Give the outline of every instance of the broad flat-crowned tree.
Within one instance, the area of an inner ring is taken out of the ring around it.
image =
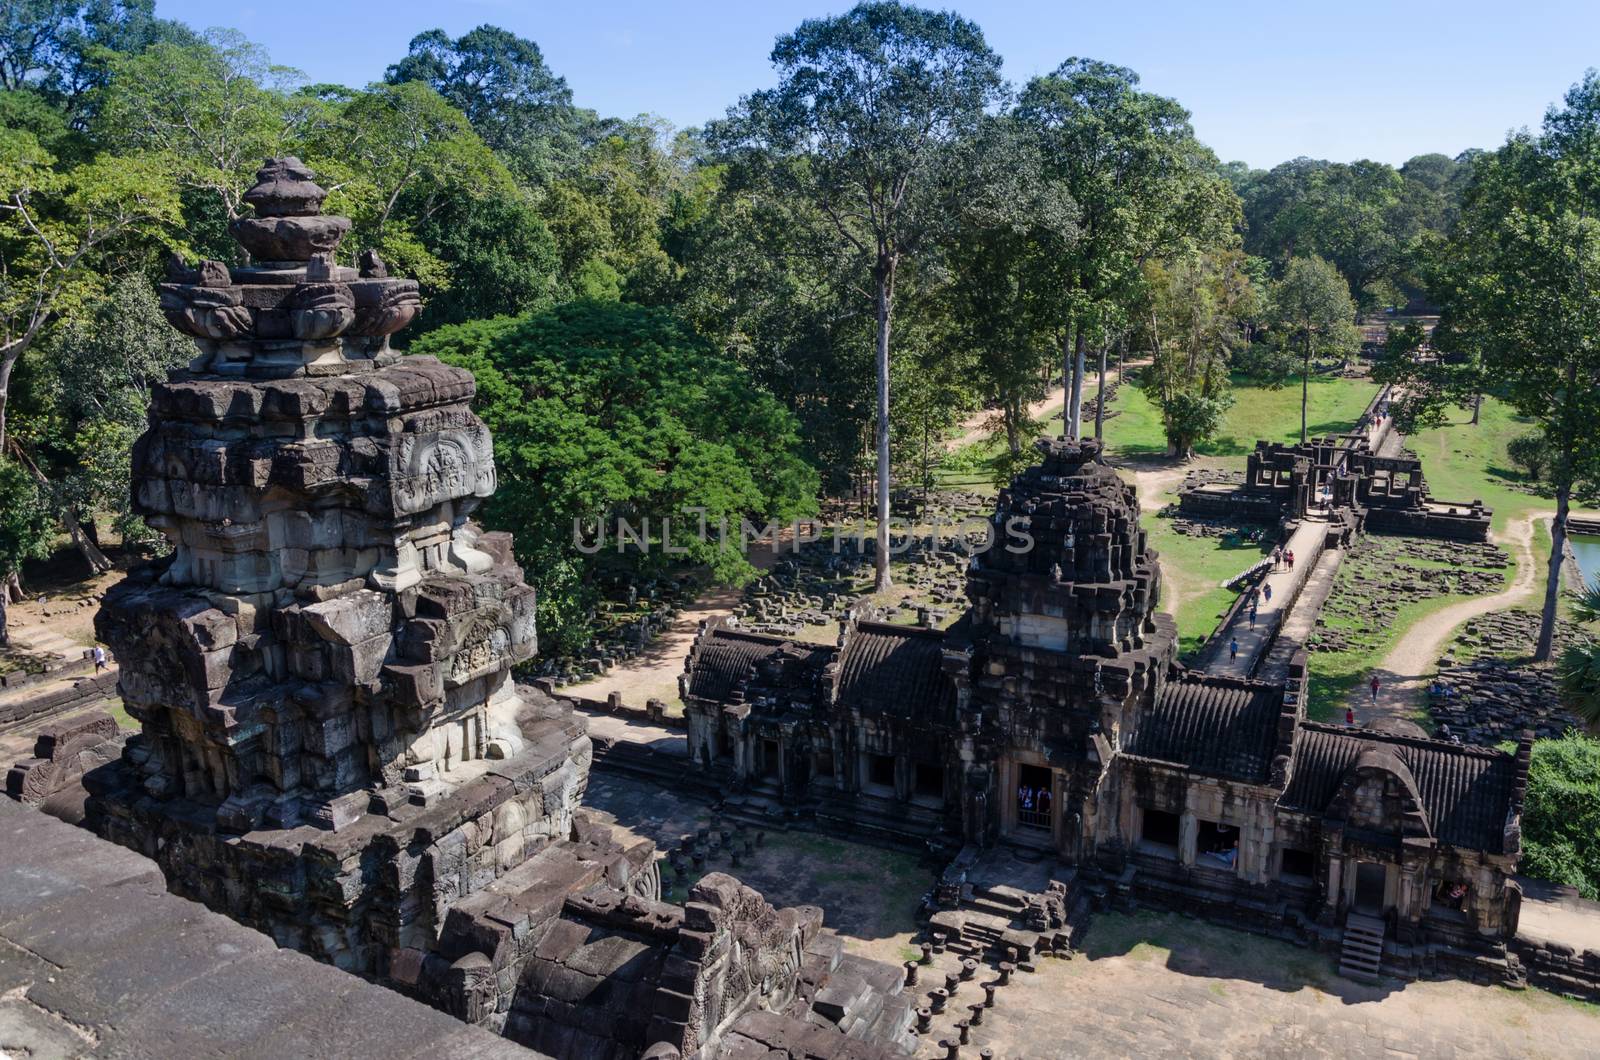
[[[1442,279],[1433,292],[1441,307],[1441,325],[1433,339],[1443,352],[1481,361],[1481,379],[1522,415],[1533,421],[1553,455],[1548,475],[1557,497],[1542,619],[1535,659],[1551,659],[1570,504],[1575,486],[1600,474],[1600,78],[1592,71],[1547,113],[1540,133],[1514,133],[1500,149],[1477,160],[1459,220],[1437,263]],[[1440,398],[1451,396],[1449,387],[1439,387]]]
[[[198,44],[157,43],[139,53],[114,56],[109,61],[109,83],[97,96],[97,115],[91,131],[101,145],[118,153],[159,153],[170,160],[182,185],[204,194],[210,208],[229,221],[242,215],[243,197],[263,159],[277,154],[316,110],[311,97],[287,95],[287,89],[300,76],[292,69],[272,64],[262,50],[233,31],[212,31]]]
[[[1090,341],[1105,344],[1130,297],[1142,263],[1174,236],[1175,224],[1196,206],[1196,192],[1207,184],[1215,186],[1199,199],[1212,198],[1227,190],[1208,152],[1198,152],[1188,114],[1176,101],[1137,89],[1139,77],[1129,69],[1094,60],[1073,57],[1052,73],[1029,81],[1018,100],[1017,117],[1032,130],[1042,156],[1045,179],[1058,183],[1078,209],[1078,224],[1069,237],[1042,241],[1039,268],[1053,279],[1053,311],[1062,351],[1064,378],[1070,381],[1065,434],[1077,438],[1081,416],[1085,350]]]
[[[429,30],[412,38],[407,55],[386,71],[388,83],[424,82],[464,113],[483,141],[504,158],[521,179],[541,184],[574,163],[580,153],[581,136],[594,117],[575,108],[566,81],[548,68],[537,43],[486,23],[453,40],[441,29]]]
[[[817,477],[798,455],[795,418],[707,340],[664,310],[619,303],[576,302],[527,317],[475,321],[439,329],[418,340],[412,349],[472,370],[478,383],[474,406],[493,433],[500,487],[483,512],[489,525],[516,530],[517,551],[537,585],[541,635],[560,650],[574,651],[587,641],[595,575],[603,564],[620,575],[648,576],[675,562],[706,563],[720,579],[737,583],[754,573],[736,545],[741,519],[786,521],[814,511]],[[574,542],[575,520],[587,527],[625,516],[636,529],[649,517],[653,545],[647,554],[621,551],[611,526],[602,555],[585,555]],[[668,555],[659,536],[663,519],[673,520],[672,546],[687,551]],[[712,528],[727,522],[727,545],[714,529],[700,537],[695,512]]]
[[[449,287],[448,269],[419,241],[416,226],[448,203],[474,196],[507,196],[517,194],[510,173],[478,137],[462,114],[426,84],[414,81],[393,85],[379,84],[328,107],[299,147],[329,193],[326,211],[350,215],[353,227],[341,250],[348,257],[370,247],[378,250],[402,274],[413,276],[431,288]]]
[[[1301,353],[1302,399],[1300,439],[1303,445],[1307,440],[1307,416],[1310,372],[1313,357],[1318,354],[1343,354],[1356,349],[1360,342],[1354,327],[1355,309],[1346,281],[1337,268],[1326,260],[1313,256],[1290,259],[1281,279],[1272,285],[1269,301],[1269,317],[1274,329],[1285,344]]]
[[[950,12],[935,12],[894,2],[861,3],[843,16],[810,20],[777,41],[771,58],[779,73],[778,87],[747,96],[710,134],[714,143],[730,153],[760,152],[777,160],[774,172],[789,180],[791,191],[813,202],[870,276],[876,335],[877,413],[877,515],[876,588],[890,585],[888,539],[890,512],[890,352],[896,275],[904,259],[922,249],[950,218],[952,193],[960,182],[953,147],[970,134],[1003,91],[999,60],[976,25]]]

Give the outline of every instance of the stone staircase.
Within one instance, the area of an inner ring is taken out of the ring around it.
[[[1360,982],[1375,983],[1379,981],[1386,924],[1382,919],[1352,911],[1348,914],[1343,939],[1339,970],[1344,977]]]
[[[818,935],[804,953],[800,979],[815,991],[803,1018],[816,1025],[834,1027],[846,1037],[867,1042],[892,1042],[908,1052],[915,1049],[916,1039],[910,1031],[914,1018],[912,998],[905,993],[903,973],[897,967],[843,953],[842,940],[830,933]]]

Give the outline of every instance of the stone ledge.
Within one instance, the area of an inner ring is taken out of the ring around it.
[[[160,872],[150,860],[41,813],[0,798],[0,967],[0,1037],[29,1043],[32,1056],[227,1056],[234,1055],[419,1057],[532,1058],[540,1055],[298,953],[276,948],[267,937],[165,891]]]

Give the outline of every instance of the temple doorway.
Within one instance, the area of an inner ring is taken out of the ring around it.
[[[1353,906],[1357,911],[1373,915],[1380,915],[1384,912],[1387,871],[1385,865],[1369,862],[1356,862],[1355,892]]]
[[[1031,765],[1020,765],[1017,772],[1018,782],[1013,794],[1016,823],[1019,827],[1048,833],[1052,831],[1054,806],[1053,777],[1050,769]]]

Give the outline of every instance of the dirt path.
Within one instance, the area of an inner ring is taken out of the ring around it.
[[[962,421],[958,434],[946,442],[946,452],[953,452],[983,440],[991,433],[986,424],[997,413],[991,409],[981,409]],[[1053,391],[1029,406],[1029,416],[1033,419],[1040,419],[1053,409],[1064,408],[1066,401],[1065,387],[1060,393]],[[1120,382],[1123,370],[1136,368],[1151,363],[1148,358],[1126,361],[1122,368],[1109,368],[1107,374],[1107,386]],[[1089,395],[1086,388],[1084,398],[1087,405]]]
[[[651,698],[659,698],[670,705],[679,698],[677,676],[683,672],[686,659],[702,622],[713,617],[729,615],[742,598],[743,589],[721,588],[707,593],[683,609],[672,623],[635,657],[617,666],[608,674],[563,687],[562,692],[602,700],[612,691],[621,691],[624,704],[641,707]],[[750,548],[748,559],[759,570],[766,571],[779,559],[770,546]]]
[[[1510,608],[1535,595],[1541,583],[1539,576],[1542,565],[1533,550],[1534,523],[1554,517],[1551,511],[1533,511],[1511,522],[1496,542],[1513,551],[1517,565],[1515,578],[1507,589],[1495,595],[1469,599],[1448,606],[1418,621],[1375,668],[1382,685],[1375,705],[1366,681],[1351,693],[1350,703],[1359,725],[1368,725],[1384,719],[1414,721],[1425,683],[1449,638],[1462,623],[1480,615]]]

